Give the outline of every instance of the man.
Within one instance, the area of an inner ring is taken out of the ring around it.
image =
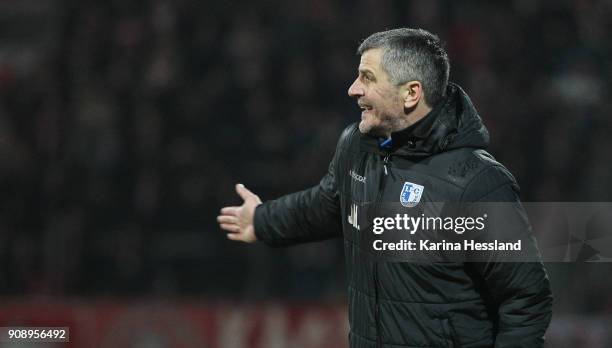
[[[361,57],[357,77],[348,91],[362,110],[361,121],[346,128],[341,136],[328,172],[317,186],[264,203],[242,185],[237,185],[236,191],[244,200],[242,206],[222,208],[218,221],[229,239],[246,242],[262,241],[269,245],[280,246],[344,236],[349,288],[350,346],[358,347],[541,347],[551,316],[552,297],[546,272],[541,262],[521,263],[517,262],[433,263],[407,263],[377,262],[365,255],[366,245],[361,245],[360,231],[353,215],[354,207],[373,202],[398,202],[405,183],[421,185],[420,202],[508,202],[522,212],[517,193],[518,187],[512,175],[487,152],[488,133],[470,100],[460,87],[448,82],[449,62],[437,36],[420,29],[396,29],[370,35],[357,49]]]

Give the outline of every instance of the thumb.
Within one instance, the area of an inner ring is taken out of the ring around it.
[[[249,190],[242,184],[237,184],[236,187],[236,191],[241,198],[246,201],[248,199],[255,197],[256,195]]]

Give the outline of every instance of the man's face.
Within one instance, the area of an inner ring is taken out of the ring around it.
[[[349,88],[348,92],[349,96],[357,98],[358,104],[362,110],[361,121],[359,125],[359,129],[361,133],[368,133],[378,136],[385,136],[394,131],[404,112],[404,105],[399,92],[399,88],[391,83],[387,74],[381,67],[382,49],[372,49],[366,51],[362,54],[358,71],[358,76]]]

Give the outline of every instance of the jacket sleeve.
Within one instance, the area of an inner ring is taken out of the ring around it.
[[[482,202],[506,202],[504,210],[505,220],[504,226],[496,226],[511,238],[519,238],[524,241],[523,248],[528,254],[529,262],[514,262],[493,257],[483,262],[468,263],[468,267],[479,277],[485,288],[488,296],[493,302],[497,317],[497,334],[495,342],[495,348],[518,347],[543,347],[545,333],[551,320],[553,299],[547,274],[543,264],[526,214],[518,197],[518,186],[510,173],[502,166],[492,166],[477,175],[468,186],[464,195],[464,201],[475,202],[480,206],[487,206]]]
[[[255,232],[258,239],[271,246],[284,246],[333,238],[342,236],[342,226],[341,219],[340,198],[337,179],[338,167],[342,157],[343,149],[351,133],[351,127],[348,127],[341,136],[327,173],[316,186],[302,191],[286,195],[275,200],[263,203],[256,208],[254,220]]]

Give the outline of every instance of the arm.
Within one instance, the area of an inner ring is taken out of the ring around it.
[[[354,127],[347,127],[341,136],[338,142],[335,153],[327,172],[318,185],[306,190],[284,196],[276,200],[267,202],[256,208],[254,221],[255,233],[258,239],[271,246],[283,246],[338,237],[342,236],[341,212],[337,176],[344,147],[353,132]]]
[[[542,347],[544,343],[544,336],[551,319],[552,295],[547,274],[542,262],[512,262],[493,258],[483,262],[470,263],[468,267],[479,277],[497,309],[497,332],[495,347]],[[539,253],[526,215],[518,197],[518,187],[512,176],[503,167],[495,166],[487,169],[476,177],[466,190],[465,201],[472,202],[508,202],[509,213],[504,212],[506,218],[510,217],[511,222],[502,227],[501,233],[522,239],[525,243],[522,250],[527,250],[530,260],[540,260]]]
[[[322,179],[318,185],[306,190],[284,196],[276,200],[267,202],[257,207],[254,221],[256,238],[272,246],[280,246],[327,239],[341,236],[342,232],[339,196],[335,176],[335,160],[329,165],[329,171]]]
[[[237,185],[237,192],[244,200],[244,205],[237,207],[226,207],[221,210],[221,215],[217,218],[221,228],[227,231],[229,239],[247,242],[262,241],[271,246],[282,246],[337,237],[342,235],[340,200],[337,183],[337,172],[343,144],[347,141],[354,127],[348,127],[343,133],[338,143],[334,157],[331,162],[327,173],[322,179],[318,185],[306,190],[290,194],[275,200],[266,202],[262,204],[260,199],[241,185]]]

